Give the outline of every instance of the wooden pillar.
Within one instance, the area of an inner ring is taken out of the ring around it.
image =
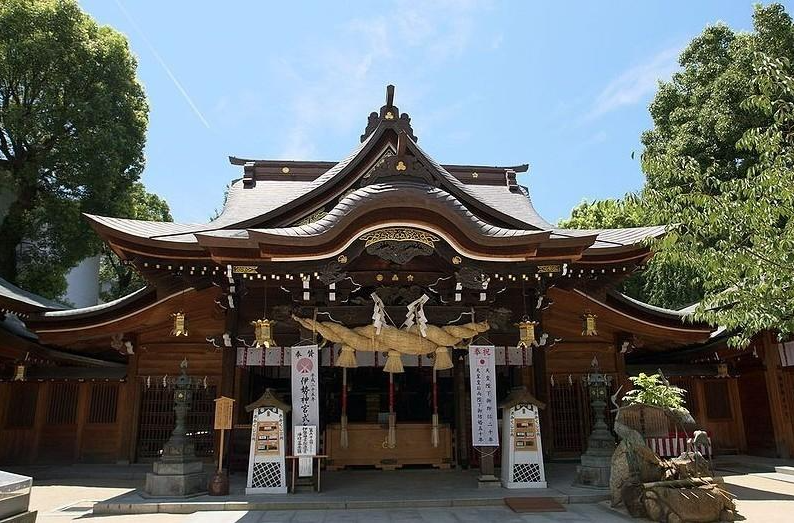
[[[546,409],[540,410],[539,413],[542,445],[545,456],[551,455],[554,450],[552,434],[553,434],[553,428],[551,422],[551,406],[549,400],[547,369],[546,360],[549,349],[545,348],[538,348],[533,350],[533,364],[532,368],[534,384],[534,394],[536,398],[546,404]]]
[[[225,321],[224,328],[226,333],[229,333],[233,342],[231,347],[222,347],[222,352],[221,375],[218,396],[224,396],[238,400],[235,394],[236,350],[236,342],[238,335],[238,326],[239,312],[242,305],[241,303],[239,290],[240,282],[236,279],[234,283],[233,301],[236,307],[227,309],[225,313]],[[221,456],[227,451],[224,449],[220,449],[220,430],[215,430],[214,459],[215,463],[218,464]],[[224,448],[228,448],[231,437],[224,442]]]
[[[82,450],[83,434],[88,416],[91,382],[83,382],[78,385],[78,393],[76,415],[76,430],[73,454],[73,460],[81,461],[82,457]]]
[[[455,403],[457,458],[457,464],[463,468],[469,468],[469,422],[466,416],[466,407],[469,401],[467,393],[464,360],[458,357],[453,353],[454,362],[453,377],[455,392]]]
[[[784,386],[780,359],[777,347],[772,338],[772,333],[765,332],[760,335],[763,352],[763,361],[765,369],[765,376],[772,420],[777,454],[780,458],[791,458],[794,453],[794,434],[791,415]]]
[[[733,434],[736,435],[736,445],[740,453],[747,453],[747,443],[744,425],[742,408],[738,386],[738,380],[735,378],[728,379],[729,396],[734,425]]]
[[[139,427],[141,396],[141,383],[138,373],[139,358],[141,349],[135,340],[133,344],[134,354],[128,358],[126,383],[121,384],[118,405],[118,412],[121,436],[120,437],[117,462],[129,464],[136,460],[137,442]]]
[[[40,382],[38,388],[37,395],[36,414],[35,412],[33,438],[31,444],[29,458],[29,463],[35,463],[38,458],[42,431],[48,416],[48,406],[50,382]]]

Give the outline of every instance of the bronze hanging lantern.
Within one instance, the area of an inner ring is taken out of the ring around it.
[[[251,325],[254,326],[255,334],[255,347],[259,348],[262,347],[269,348],[277,345],[272,336],[272,327],[275,322],[267,319],[261,319],[251,322]]]
[[[583,319],[583,327],[582,336],[598,336],[597,325],[596,321],[597,315],[593,314],[588,311],[584,314]]]
[[[171,316],[173,320],[173,327],[171,333],[172,336],[188,336],[188,333],[186,320],[186,316],[184,312],[180,310],[180,311],[173,313]]]
[[[517,324],[519,329],[519,340],[516,346],[520,349],[528,349],[533,346],[537,347],[538,345],[535,335],[535,327],[539,322],[529,320],[526,316]]]
[[[13,381],[26,381],[26,374],[27,368],[25,363],[20,363],[15,366],[14,371]]]

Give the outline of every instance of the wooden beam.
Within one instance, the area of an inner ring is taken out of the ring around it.
[[[763,351],[763,361],[765,368],[765,374],[777,454],[781,458],[791,458],[794,454],[794,434],[791,417],[786,401],[786,396],[783,383],[781,364],[779,354],[770,332],[764,332],[761,336],[761,343]]]

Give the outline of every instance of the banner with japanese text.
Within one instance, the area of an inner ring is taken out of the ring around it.
[[[472,442],[473,446],[490,446],[499,447],[497,414],[495,360],[495,347],[491,345],[470,345],[469,350],[469,367],[471,391]]]
[[[318,400],[319,396],[318,373],[318,345],[309,345],[307,346],[296,346],[291,348],[291,361],[292,421],[293,428],[297,426],[319,426],[319,415]]]

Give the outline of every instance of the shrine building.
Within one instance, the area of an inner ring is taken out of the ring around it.
[[[740,378],[719,372],[720,361],[694,360],[711,354],[708,344],[718,344],[713,327],[684,321],[685,311],[669,311],[638,302],[616,291],[617,284],[642,267],[651,255],[647,240],[663,235],[664,227],[579,230],[558,228],[537,214],[528,190],[516,180],[528,165],[488,166],[439,163],[420,147],[409,116],[394,105],[394,89],[389,85],[385,106],[370,114],[362,135],[350,154],[338,162],[229,158],[242,175],[231,183],[222,213],[207,224],[145,221],[87,215],[86,219],[111,250],[145,277],[148,287],[112,302],[73,310],[7,285],[0,286],[4,322],[0,338],[0,464],[75,462],[136,463],[157,460],[174,425],[173,399],[166,386],[185,360],[189,375],[199,383],[186,421],[198,455],[210,462],[220,454],[218,432],[213,429],[214,399],[223,395],[235,400],[231,438],[227,438],[224,463],[242,472],[248,463],[251,414],[244,409],[270,388],[294,411],[292,347],[317,344],[315,396],[319,442],[329,468],[477,467],[482,459],[471,438],[483,432],[472,416],[469,346],[493,347],[495,362],[493,385],[498,403],[522,387],[546,405],[540,414],[543,453],[547,460],[574,458],[584,453],[593,418],[583,377],[596,366],[610,379],[610,394],[626,388],[629,374],[663,367],[672,383],[685,385],[698,422],[711,429],[714,451],[747,451],[746,424],[741,417]],[[773,351],[771,339],[761,351]]]

